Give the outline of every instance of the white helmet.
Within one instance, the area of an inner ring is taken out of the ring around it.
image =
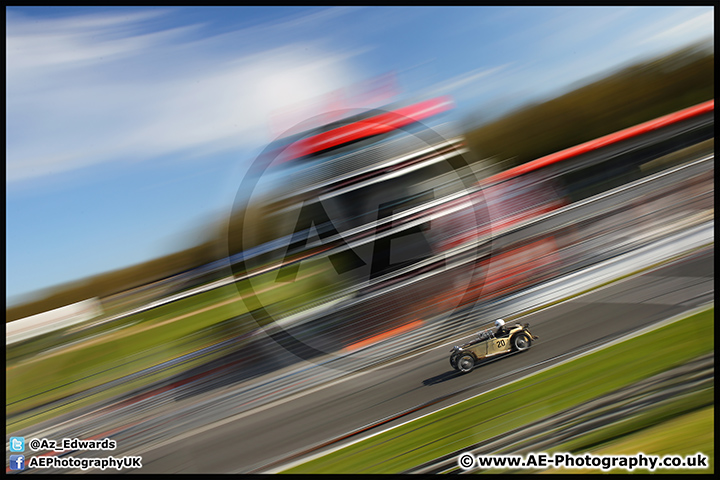
[[[495,327],[499,328],[503,327],[505,323],[503,319],[499,319],[494,322]]]

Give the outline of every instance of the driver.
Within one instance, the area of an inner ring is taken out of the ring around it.
[[[495,333],[495,337],[500,337],[506,334],[507,334],[507,330],[504,327],[505,323],[503,319],[497,319],[494,323],[494,324],[497,329]]]

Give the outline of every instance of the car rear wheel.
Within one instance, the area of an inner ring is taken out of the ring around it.
[[[473,356],[469,355],[464,355],[459,358],[457,363],[457,367],[460,372],[465,373],[471,372],[475,365],[475,361]]]
[[[457,370],[458,368],[457,362],[458,358],[456,355],[454,355],[450,357],[450,364],[453,369]]]
[[[531,341],[528,335],[524,333],[520,333],[513,337],[513,347],[515,351],[523,351],[529,349],[531,345]]]

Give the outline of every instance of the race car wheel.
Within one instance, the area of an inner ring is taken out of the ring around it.
[[[469,355],[462,355],[457,362],[457,367],[460,372],[465,373],[471,372],[475,365],[475,361],[473,356]]]
[[[513,349],[516,351],[521,351],[529,349],[531,345],[531,341],[528,335],[524,333],[520,333],[513,337]]]
[[[458,368],[457,363],[458,357],[455,355],[454,355],[450,357],[450,364],[453,369],[457,370]]]

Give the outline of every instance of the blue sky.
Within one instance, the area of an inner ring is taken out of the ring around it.
[[[441,94],[451,94],[457,106],[452,118],[460,120],[470,114],[489,116],[529,100],[551,95],[584,78],[696,41],[714,38],[713,7],[514,7],[210,8],[120,8],[6,8],[6,299],[11,305],[51,286],[135,264],[191,246],[203,238],[203,227],[229,214],[238,187],[249,163],[280,131],[322,108],[329,95],[392,71],[397,102]]]

